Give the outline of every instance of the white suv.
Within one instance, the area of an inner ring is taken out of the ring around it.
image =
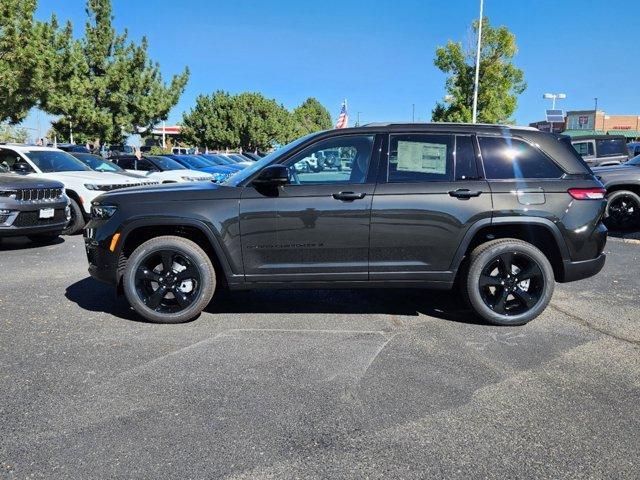
[[[12,172],[60,181],[64,186],[70,203],[71,219],[64,233],[69,234],[75,233],[83,228],[90,215],[91,202],[102,193],[122,188],[144,185],[153,185],[159,182],[140,178],[135,178],[120,174],[94,171],[69,154],[55,148],[21,145],[0,145],[0,164]]]

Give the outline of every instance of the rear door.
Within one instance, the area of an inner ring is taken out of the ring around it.
[[[240,213],[242,250],[246,281],[250,282],[350,280],[368,280],[370,216],[376,173],[376,135],[339,135],[318,141],[283,162],[290,170],[290,183],[275,190],[251,186],[245,187],[241,200]],[[308,168],[309,158],[321,156],[330,151],[341,157],[344,165],[316,170]]]
[[[386,154],[381,164],[379,181],[373,200],[371,226],[370,275],[371,280],[381,279],[406,280],[449,280],[452,261],[457,249],[470,226],[478,220],[491,217],[492,201],[488,184],[481,176],[473,136],[441,133],[390,134],[384,149]]]

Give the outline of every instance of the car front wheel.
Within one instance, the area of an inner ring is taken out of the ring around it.
[[[555,282],[552,266],[546,256],[537,248],[531,244],[517,239],[497,239],[478,246],[470,255],[470,262],[464,287],[467,298],[474,311],[485,320],[492,324],[510,326],[526,324],[542,313],[548,305],[553,294]]]
[[[640,197],[635,192],[620,190],[607,195],[606,218],[605,222],[610,228],[624,230],[636,228],[640,226]]]
[[[159,323],[182,323],[193,319],[198,316],[211,300],[216,286],[216,278],[213,265],[206,252],[195,243],[183,237],[171,236],[162,236],[151,239],[140,245],[129,257],[123,277],[123,284],[125,295],[133,309],[147,320]]]
[[[78,232],[84,228],[85,222],[83,214],[82,209],[78,203],[71,197],[69,200],[70,215],[71,217],[69,223],[63,231],[63,235],[72,235]]]

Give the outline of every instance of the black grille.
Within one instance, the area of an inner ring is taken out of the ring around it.
[[[66,220],[64,209],[56,209],[52,218],[43,219],[39,218],[39,211],[20,212],[16,219],[14,221],[12,225],[16,227],[27,227],[45,225],[60,223]]]
[[[21,189],[17,190],[16,199],[20,201],[28,201],[51,200],[60,198],[62,195],[62,188],[31,188],[27,189]]]

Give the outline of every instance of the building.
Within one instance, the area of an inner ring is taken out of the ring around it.
[[[600,110],[581,110],[579,111],[567,111],[564,124],[554,124],[554,132],[565,134],[574,137],[592,135],[624,135],[629,141],[637,139],[640,139],[640,115],[610,115]],[[543,131],[550,131],[548,122],[544,121],[531,123],[530,125]]]

